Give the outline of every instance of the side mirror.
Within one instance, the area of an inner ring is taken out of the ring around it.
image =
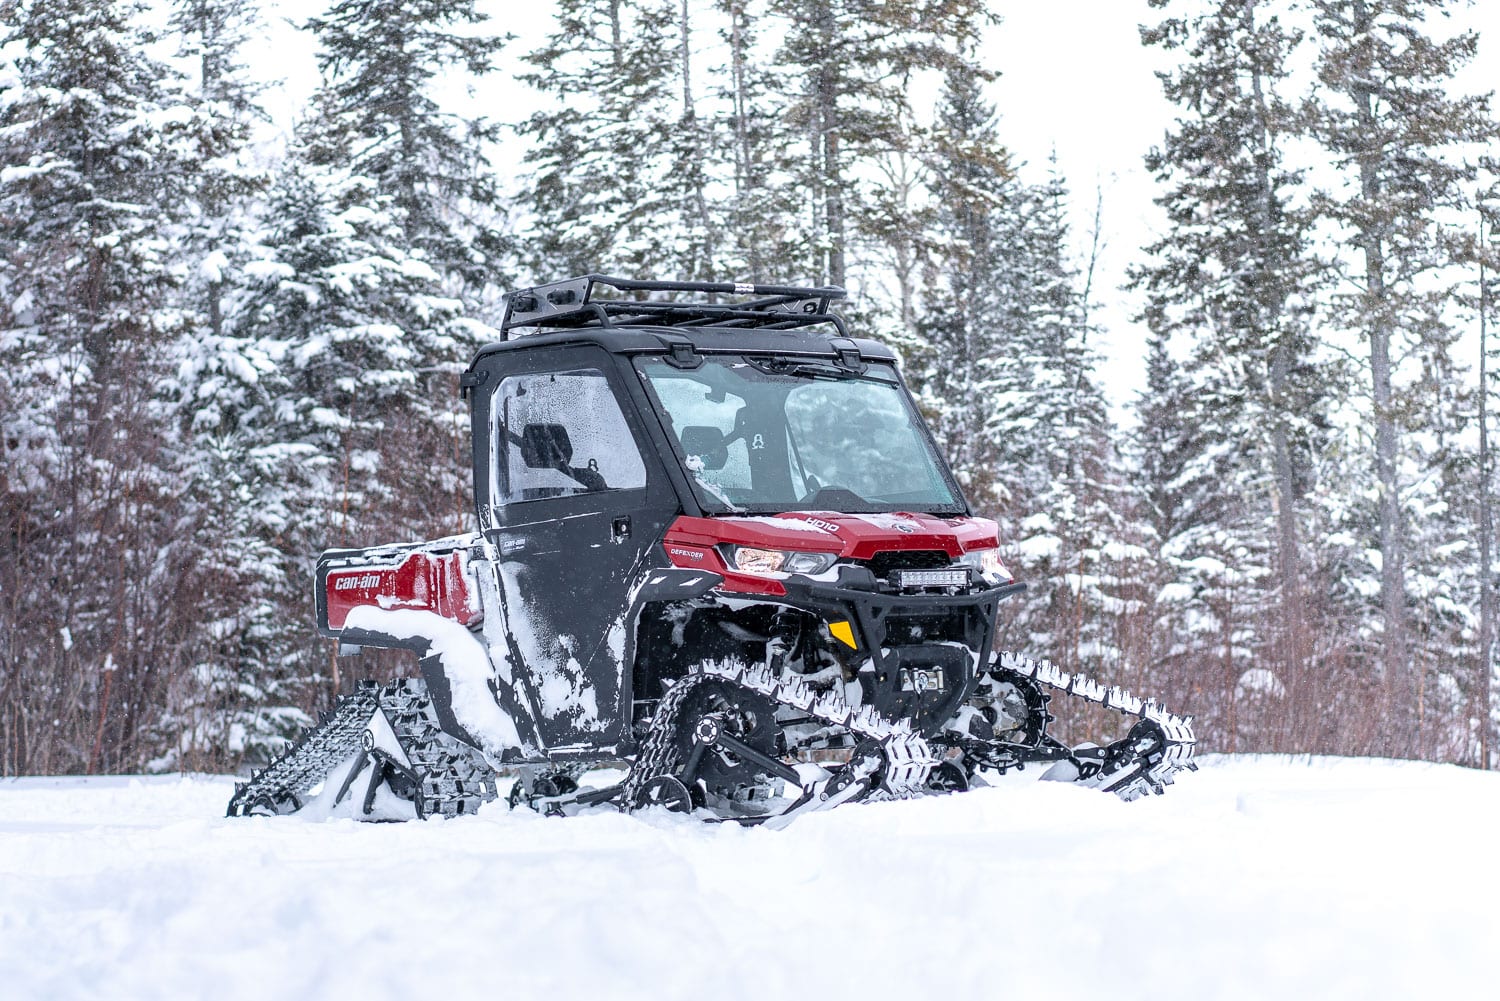
[[[520,444],[523,461],[528,468],[539,469],[565,469],[569,464],[573,452],[567,429],[561,424],[537,423],[524,426]]]
[[[728,456],[725,436],[716,428],[709,426],[685,426],[680,435],[681,446],[686,455],[699,457],[705,469],[714,470],[722,469],[727,462]]]

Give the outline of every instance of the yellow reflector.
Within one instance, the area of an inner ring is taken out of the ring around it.
[[[857,645],[854,639],[851,624],[847,621],[831,622],[828,629],[834,637],[853,649],[857,649]]]

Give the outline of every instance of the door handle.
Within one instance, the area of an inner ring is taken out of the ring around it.
[[[631,536],[631,520],[629,516],[620,516],[613,519],[611,529],[611,542],[616,543],[622,543]]]

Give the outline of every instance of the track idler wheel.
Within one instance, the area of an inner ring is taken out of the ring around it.
[[[652,778],[645,784],[632,807],[638,809],[653,806],[661,806],[674,813],[690,813],[693,808],[693,799],[687,787],[678,779],[670,775],[659,775]]]
[[[276,816],[294,811],[299,805],[294,799],[291,805],[292,809],[282,809],[273,797],[269,795],[260,795],[243,806],[239,816]]]
[[[1000,738],[1008,743],[1030,747],[1041,746],[1049,724],[1055,718],[1047,711],[1051,696],[1032,679],[1006,668],[993,668],[982,673],[971,704],[976,706],[991,730],[989,735],[975,734],[986,739]]]
[[[968,791],[970,783],[968,775],[961,766],[950,760],[944,760],[935,765],[928,776],[925,786],[926,791],[937,794],[943,794]]]

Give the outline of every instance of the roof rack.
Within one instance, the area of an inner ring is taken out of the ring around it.
[[[649,325],[680,327],[705,326],[771,329],[794,329],[822,323],[831,324],[837,336],[849,336],[842,316],[828,311],[831,302],[847,297],[843,287],[803,287],[736,283],[641,281],[598,275],[588,275],[507,293],[500,338],[507,341],[513,328]],[[601,288],[624,294],[690,292],[708,294],[708,301],[594,295]],[[746,301],[723,303],[714,300],[717,296],[754,297]]]

